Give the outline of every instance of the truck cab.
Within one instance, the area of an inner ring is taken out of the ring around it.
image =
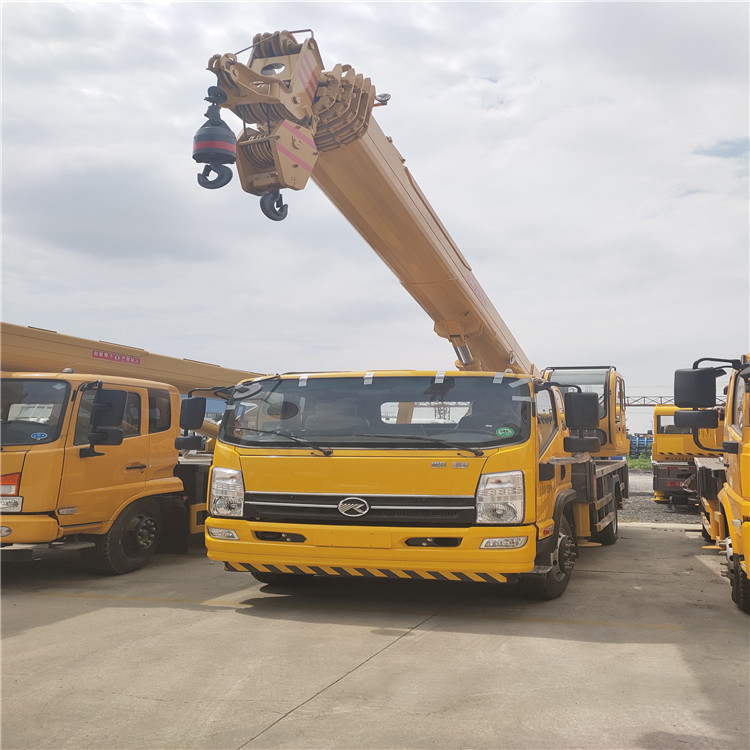
[[[147,380],[68,373],[13,373],[2,375],[2,483],[0,533],[3,557],[33,557],[35,549],[50,544],[81,547],[95,566],[109,573],[131,572],[146,563],[155,552],[163,533],[166,499],[179,497],[184,490],[182,481],[174,474],[179,455],[174,442],[179,433],[180,395],[175,387]]]

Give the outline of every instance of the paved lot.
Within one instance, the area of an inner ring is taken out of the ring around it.
[[[39,563],[4,566],[2,594],[2,747],[6,750],[25,748],[248,748],[742,748],[750,747],[748,638],[750,618],[735,609],[715,551],[704,550],[696,528],[623,524],[619,543],[610,548],[584,549],[567,594],[553,602],[537,603],[489,585],[367,580],[316,580],[290,594],[256,583],[249,575],[228,573],[197,551],[189,556],[161,556],[145,570],[115,579],[90,576],[73,557],[57,554]]]

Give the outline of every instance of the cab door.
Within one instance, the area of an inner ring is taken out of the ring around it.
[[[120,445],[96,446],[96,455],[87,455],[88,435],[91,430],[90,423],[91,408],[95,393],[93,389],[78,391],[74,404],[73,425],[66,443],[62,486],[58,508],[59,523],[65,527],[93,524],[110,519],[121,505],[143,494],[149,457],[148,408],[148,394],[145,388],[115,386],[104,383],[104,390],[124,390],[127,394],[126,408],[122,424],[123,441]]]
[[[561,397],[558,390],[545,389],[535,392],[537,439],[539,473],[537,479],[537,520],[541,522],[553,519],[554,505],[561,486],[565,482],[568,472],[565,466],[548,463],[552,459],[565,455],[563,448],[562,411]]]
[[[725,433],[724,440],[730,443],[737,444],[736,453],[725,453],[724,458],[726,469],[726,480],[734,495],[741,497],[749,497],[750,487],[743,485],[743,478],[747,482],[749,477],[743,477],[741,469],[743,462],[748,461],[748,457],[745,453],[749,449],[747,440],[743,440],[743,436],[748,426],[748,418],[750,395],[746,391],[746,382],[735,370],[728,388],[729,398],[727,406],[727,414],[725,422]],[[741,515],[737,513],[735,517]]]

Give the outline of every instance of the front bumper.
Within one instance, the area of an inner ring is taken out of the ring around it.
[[[0,538],[1,544],[25,544],[48,543],[61,537],[63,532],[57,521],[53,517],[43,514],[4,514],[0,515],[0,525],[11,530],[9,535]]]
[[[235,519],[209,517],[206,522],[206,545],[209,559],[224,562],[227,570],[393,578],[413,578],[443,580],[506,581],[508,575],[533,572],[537,546],[537,526],[437,528],[413,527],[360,527],[304,524],[274,524]],[[522,538],[523,545],[515,549],[494,548],[484,549],[479,546],[485,538]],[[423,538],[437,539],[446,538],[461,538],[459,546],[411,546],[406,543],[408,539]],[[305,541],[262,541],[256,536],[260,532],[283,532],[288,535],[300,535]],[[230,529],[238,535],[238,540],[217,539],[210,536],[209,529]]]

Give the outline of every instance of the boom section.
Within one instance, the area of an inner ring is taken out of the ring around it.
[[[260,374],[193,360],[158,355],[139,348],[108,342],[85,339],[63,334],[50,330],[17,325],[1,322],[2,347],[0,363],[4,372],[60,372],[66,369],[80,373],[94,373],[98,375],[135,378],[174,385],[183,395],[194,389],[210,389],[220,386],[232,386],[245,379],[256,377]]]
[[[472,270],[405,165],[404,159],[372,117],[372,109],[388,100],[385,96],[377,98],[373,84],[348,65],[336,65],[331,72],[324,72],[317,44],[312,36],[299,43],[291,32],[256,35],[248,65],[239,62],[234,54],[214,55],[208,65],[226,96],[220,107],[231,109],[244,123],[237,142],[237,169],[244,191],[262,196],[261,205],[270,197],[281,207],[280,189],[302,190],[310,177],[386,264],[434,323],[435,332],[453,345],[459,370],[492,371],[538,374],[475,277]]]

